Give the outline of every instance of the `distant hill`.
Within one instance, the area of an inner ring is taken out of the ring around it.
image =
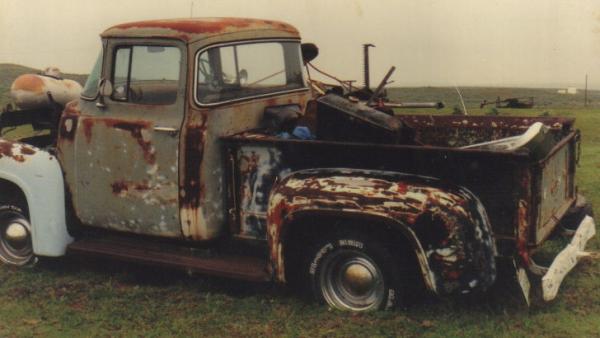
[[[467,108],[479,110],[479,104],[484,100],[495,101],[496,97],[506,98],[511,97],[519,97],[523,98],[534,97],[536,108],[579,107],[583,107],[584,97],[584,92],[580,90],[576,95],[558,95],[556,89],[516,88],[472,87],[464,87],[460,89]],[[390,100],[398,102],[429,101],[443,101],[449,108],[461,106],[456,89],[451,87],[420,87],[398,88],[390,87],[386,89]],[[13,81],[20,75],[28,73],[38,74],[41,70],[14,64],[0,63],[0,109],[10,102],[10,87]],[[591,89],[588,93],[588,102],[590,107],[600,107],[600,91]],[[63,73],[63,77],[74,80],[84,85],[88,75]],[[490,109],[495,106],[491,105],[485,108]]]
[[[13,81],[19,76],[25,74],[37,74],[41,72],[41,70],[19,65],[6,63],[0,63],[0,107],[4,106],[10,102],[10,87]],[[83,74],[78,74],[62,73],[63,77],[65,78],[74,80],[78,82],[83,86],[88,76]]]
[[[540,88],[516,88],[494,87],[461,87],[460,91],[467,108],[479,110],[479,106],[482,101],[494,102],[498,96],[502,99],[514,97],[521,98],[526,101],[533,96],[536,108],[563,108],[584,107],[584,91],[580,90],[575,95],[564,95],[558,94],[556,89]],[[395,88],[387,88],[388,96],[390,100],[400,102],[423,101],[443,101],[447,107],[461,107],[460,99],[455,88],[449,87],[429,87]],[[600,107],[600,91],[596,90],[589,90],[587,98],[589,107]],[[493,108],[493,104],[486,107],[486,110]]]

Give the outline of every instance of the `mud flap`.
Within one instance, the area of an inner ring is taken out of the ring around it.
[[[558,290],[564,278],[568,273],[578,262],[580,257],[590,255],[584,251],[588,240],[595,235],[595,223],[592,217],[586,216],[582,221],[576,231],[570,244],[558,254],[548,269],[542,280],[542,286],[543,300],[550,301],[556,297]]]

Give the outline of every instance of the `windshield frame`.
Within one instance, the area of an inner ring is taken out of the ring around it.
[[[80,94],[80,98],[88,101],[92,101],[96,100],[99,94],[100,81],[102,80],[102,75],[104,55],[104,45],[103,45],[91,71],[87,78],[85,83],[82,89]],[[86,90],[90,86],[96,86],[94,91],[93,96],[87,96]],[[94,79],[93,75],[96,75],[95,79],[96,79],[95,83],[93,84],[89,81]]]

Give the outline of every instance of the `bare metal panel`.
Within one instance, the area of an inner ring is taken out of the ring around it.
[[[571,152],[572,148],[567,145],[564,146],[544,162],[543,168],[541,174],[540,201],[538,221],[536,225],[536,234],[535,238],[538,243],[545,238],[553,228],[553,226],[557,221],[566,211],[573,201],[575,196],[570,193],[573,177],[569,172],[570,164],[574,159]]]

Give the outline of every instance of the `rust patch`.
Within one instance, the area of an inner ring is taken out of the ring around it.
[[[444,116],[422,115],[402,115],[397,117],[408,126],[416,130],[416,137],[420,143],[433,146],[450,147],[459,147],[481,142],[489,141],[521,134],[525,131],[535,122],[540,122],[547,126],[556,135],[566,134],[570,131],[574,122],[573,118],[547,117],[518,117],[496,116],[492,117],[486,116]]]
[[[89,143],[91,142],[92,134],[92,129],[95,123],[93,119],[87,118],[88,119],[83,119],[83,130],[85,138],[87,143]]]
[[[8,142],[4,141],[2,142],[0,142],[0,159],[2,156],[11,157],[13,156],[13,150],[12,152],[13,147],[13,143],[12,142]]]
[[[190,126],[187,130],[185,140],[185,155],[183,186],[184,195],[181,199],[183,207],[194,209],[198,208],[202,192],[202,186],[200,182],[200,168],[202,161],[204,149],[204,141],[205,125],[203,124],[199,126]]]
[[[527,224],[528,212],[527,203],[523,200],[519,200],[518,205],[518,234],[517,247],[519,255],[522,259],[522,263],[526,266],[529,266],[530,262],[529,254],[527,246],[527,231],[528,229]]]
[[[156,156],[154,148],[151,143],[143,134],[144,130],[149,131],[151,124],[146,121],[128,121],[109,119],[101,120],[106,126],[117,129],[128,131],[142,149],[144,158],[147,163],[152,164],[156,163]]]
[[[294,33],[299,33],[293,26],[282,22],[239,18],[209,18],[205,19],[188,19],[166,20],[159,20],[143,21],[120,24],[110,28],[102,35],[110,35],[115,30],[144,29],[163,29],[172,30],[181,33],[177,36],[185,40],[189,39],[188,34],[217,34],[236,29],[238,30],[249,29],[272,29]]]
[[[151,127],[151,123],[147,121],[136,120],[136,121],[119,120],[117,119],[108,118],[99,120],[89,119],[83,119],[82,123],[83,125],[83,132],[87,142],[90,143],[92,138],[92,132],[94,125],[101,122],[107,127],[122,130],[130,133],[131,135],[136,141],[142,150],[145,161],[150,164],[154,164],[156,161],[156,154],[148,135],[149,135]]]
[[[8,157],[18,162],[23,162],[26,160],[26,156],[30,156],[35,154],[37,152],[32,148],[25,145],[21,145],[10,141],[4,140],[0,140],[0,158]]]
[[[479,213],[477,201],[465,190],[423,177],[370,171],[324,171],[308,170],[290,175],[275,188],[269,202],[268,231],[272,262],[276,262],[278,278],[284,280],[283,263],[279,247],[284,241],[284,227],[295,213],[320,210],[333,213],[356,212],[366,216],[396,220],[408,227],[422,247],[426,266],[422,266],[423,272],[435,276],[431,281],[435,283],[434,290],[442,294],[458,292],[467,293],[480,288],[486,289],[495,280],[494,245],[488,220]]]
[[[10,90],[21,90],[37,94],[44,94],[44,82],[38,75],[32,74],[25,74],[18,77],[13,83]]]
[[[123,181],[116,181],[111,184],[111,186],[113,194],[118,195],[128,190],[129,188],[127,183]]]
[[[21,146],[21,153],[25,155],[32,155],[36,153],[37,152],[33,149],[27,146],[23,146],[22,148]]]

